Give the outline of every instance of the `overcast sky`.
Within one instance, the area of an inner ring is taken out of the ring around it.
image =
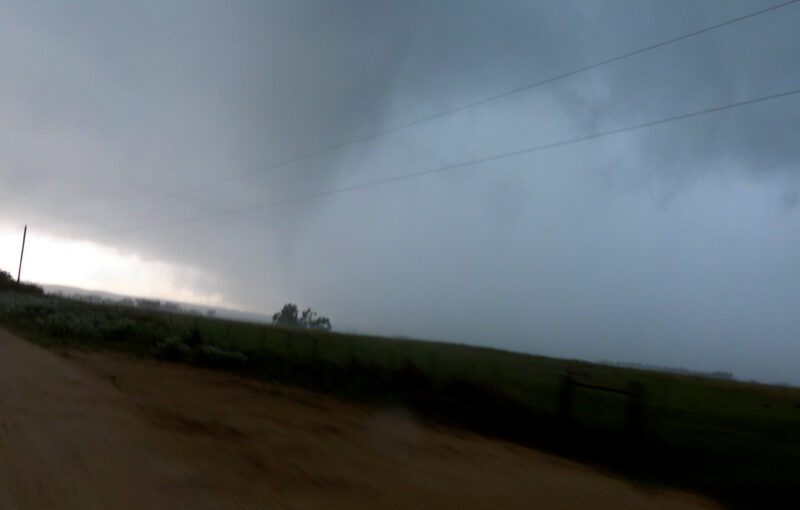
[[[31,229],[25,279],[272,312],[289,300],[331,316],[335,329],[448,340],[564,357],[628,361],[732,372],[742,379],[800,382],[800,94],[708,115],[315,199],[186,223],[169,223],[432,169],[800,88],[800,4],[795,4],[559,81],[287,165],[274,164],[387,130],[780,3],[776,1],[688,0],[374,2],[289,0],[278,2],[2,2],[0,20],[0,267],[15,273],[22,224]]]

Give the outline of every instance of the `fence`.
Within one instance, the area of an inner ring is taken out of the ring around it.
[[[559,419],[566,424],[572,422],[572,415],[573,399],[575,388],[579,388],[622,395],[627,397],[627,404],[625,414],[626,431],[634,438],[643,436],[644,429],[644,399],[645,395],[644,386],[640,383],[632,381],[627,390],[609,387],[578,381],[571,375],[562,375],[558,395],[558,407],[557,411]]]

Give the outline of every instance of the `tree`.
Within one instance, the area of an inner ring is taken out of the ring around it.
[[[302,326],[310,329],[320,329],[331,330],[331,325],[330,320],[326,317],[320,316],[309,308],[302,312],[300,323]]]
[[[142,308],[156,310],[160,309],[163,306],[160,300],[147,299],[143,298],[137,298],[136,303],[137,307]]]
[[[273,315],[273,323],[277,325],[300,327],[311,329],[318,329],[331,330],[331,323],[329,318],[321,316],[307,307],[298,318],[298,308],[296,304],[288,303],[283,306],[281,311]]]
[[[0,291],[12,291],[37,295],[43,295],[44,293],[43,289],[37,285],[24,283],[18,283],[11,274],[4,270],[0,270]]]
[[[295,326],[299,326],[298,317],[298,309],[296,305],[291,303],[286,303],[283,307],[281,311],[273,315],[273,323],[278,325]]]

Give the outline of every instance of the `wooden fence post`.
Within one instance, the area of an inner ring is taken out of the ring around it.
[[[557,414],[560,420],[567,422],[571,420],[571,404],[573,393],[573,389],[574,381],[572,377],[568,375],[562,375],[561,378],[558,394],[557,410]]]
[[[312,337],[312,356],[315,360],[319,358],[319,341],[317,337]]]
[[[435,376],[438,375],[438,356],[437,351],[431,350],[429,354],[429,368],[434,377]]]
[[[638,438],[642,436],[644,427],[644,388],[642,384],[634,381],[629,384],[630,391],[626,418],[628,431],[632,438]]]

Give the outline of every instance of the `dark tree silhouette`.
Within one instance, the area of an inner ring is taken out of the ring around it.
[[[298,318],[298,308],[296,304],[288,303],[283,306],[281,311],[273,315],[273,323],[277,325],[301,327],[311,329],[318,329],[331,330],[331,323],[329,318],[321,316],[307,307]]]
[[[298,308],[296,304],[288,303],[283,306],[281,311],[274,314],[273,317],[273,323],[278,325],[295,326],[299,326],[298,317]]]
[[[318,315],[317,313],[308,308],[302,312],[300,323],[302,326],[310,329],[320,329],[331,330],[331,324],[329,318]]]
[[[26,293],[26,294],[43,295],[44,293],[42,288],[33,284],[21,283],[17,283],[11,274],[4,270],[0,270],[0,291],[12,291]]]

